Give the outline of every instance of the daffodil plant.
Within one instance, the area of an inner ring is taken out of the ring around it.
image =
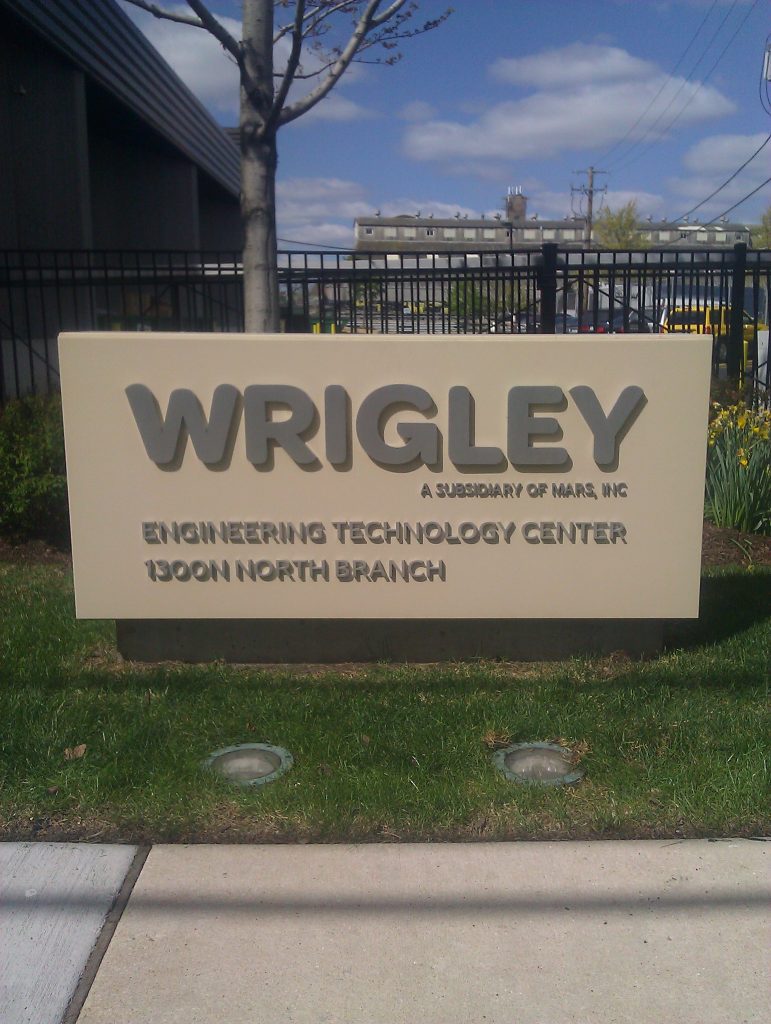
[[[742,403],[728,406],[713,403],[711,420],[709,424],[705,505],[705,516],[717,525],[736,528],[744,532],[771,534],[771,410],[752,410]]]

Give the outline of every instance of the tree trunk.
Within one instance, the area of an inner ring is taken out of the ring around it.
[[[274,99],[273,76],[273,0],[243,0],[243,57],[246,74],[253,84],[250,94],[242,83],[240,121],[241,155],[241,207],[244,236],[243,264],[244,268],[244,318],[246,332],[276,332],[280,327],[277,270],[277,246],[275,208],[275,186],[277,163],[276,128],[266,124]]]
[[[241,204],[244,233],[243,265],[244,269],[244,308],[245,328],[246,332],[274,332],[279,330],[279,311],[275,206],[275,184],[277,161],[276,138],[251,143],[247,138],[242,145],[242,187]]]

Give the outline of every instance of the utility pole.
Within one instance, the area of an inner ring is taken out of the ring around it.
[[[607,186],[600,188],[595,188],[594,182],[595,174],[607,174],[608,171],[598,170],[592,166],[583,170],[574,171],[575,174],[587,174],[587,184],[580,186],[571,186],[571,191],[574,195],[577,193],[587,198],[587,212],[585,226],[585,236],[584,240],[586,248],[590,248],[592,239],[594,197],[595,193],[604,194],[607,192]]]

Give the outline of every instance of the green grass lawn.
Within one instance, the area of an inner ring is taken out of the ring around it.
[[[63,567],[0,565],[0,831],[4,838],[59,838],[190,841],[464,839],[630,836],[753,835],[768,834],[768,694],[771,659],[771,571],[729,572],[706,578],[701,620],[673,629],[665,655],[649,662],[632,662],[620,656],[528,665],[484,662],[417,667],[388,665],[287,668],[122,664],[116,653],[112,623],[74,621],[70,573]],[[579,748],[586,779],[572,787],[539,789],[510,784],[492,768],[490,744],[498,740],[548,740],[559,736]],[[284,746],[296,757],[294,769],[275,783],[255,790],[236,788],[200,767],[207,754],[220,747],[258,740]],[[64,751],[85,744],[84,756],[67,760]]]

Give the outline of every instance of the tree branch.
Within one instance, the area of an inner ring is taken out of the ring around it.
[[[218,40],[221,44],[235,59],[241,69],[242,59],[241,46],[209,11],[200,0],[187,0],[188,4],[195,13],[195,16],[182,14],[162,7],[148,0],[126,0],[130,4],[151,14],[156,18],[186,25],[206,30]]]
[[[163,7],[151,0],[126,0],[157,18],[207,30],[235,61],[239,69],[242,89],[250,99],[259,127],[255,126],[258,137],[262,137],[309,111],[328,94],[353,62],[391,64],[400,59],[400,52],[378,60],[362,61],[361,54],[377,46],[394,51],[399,40],[410,38],[435,28],[449,16],[451,10],[415,29],[405,27],[418,7],[414,0],[287,0],[275,4],[285,8],[295,4],[294,20],[273,32],[273,0],[254,0],[260,8],[271,13],[261,19],[274,45],[291,33],[292,43],[284,71],[273,73],[272,48],[266,39],[262,39],[256,49],[252,37],[245,35],[243,41],[237,41],[211,12],[204,0],[185,0],[193,15],[186,15]],[[324,48],[319,39],[330,31],[329,19],[338,14],[354,14],[354,30],[343,48]],[[324,76],[308,94],[289,106],[285,106],[293,81],[313,79]],[[307,42],[320,67],[304,73],[301,63],[303,45]],[[271,83],[274,78],[280,83],[274,95]],[[250,5],[244,1],[244,21],[251,24],[245,13]],[[266,45],[272,50],[266,61]]]
[[[401,52],[387,57],[364,60],[361,56],[364,52],[379,46],[387,50],[394,50],[399,41],[413,38],[439,27],[452,14],[452,7],[445,10],[439,17],[427,21],[419,27],[413,28],[404,27],[413,16],[417,4],[412,3],[405,9],[406,0],[399,0],[386,11],[393,20],[392,24],[383,26],[383,15],[376,16],[381,29],[373,33],[369,28],[365,37],[361,42],[351,63],[392,66],[402,58]],[[316,41],[309,47],[322,62],[313,71],[303,72],[301,63],[295,74],[295,80],[308,80],[319,77],[335,65],[341,54],[340,49],[325,50],[320,42]],[[350,12],[352,5],[351,0],[342,0],[333,4],[329,1],[330,5],[314,22],[309,22],[306,12],[303,34],[306,42],[314,36],[317,23],[330,15],[344,9]],[[284,75],[277,71],[274,77],[280,78]],[[286,26],[282,33],[289,31]],[[371,19],[372,26],[375,19]]]
[[[335,3],[326,0],[326,2],[314,4],[312,8],[307,8],[303,18],[304,29],[303,34],[306,38],[316,32],[320,24],[338,11],[351,8],[351,0],[339,0]],[[274,44],[290,32],[294,31],[295,21],[280,28],[274,36]]]
[[[404,4],[406,0],[394,0],[390,7],[389,7],[379,15],[372,16],[371,24],[372,27],[378,27],[392,18]]]
[[[282,111],[277,124],[284,125],[303,115],[327,95],[350,65],[372,27],[372,19],[382,0],[369,0],[355,27],[347,44],[331,68],[326,78],[310,93]],[[394,15],[406,0],[395,0],[389,9]]]
[[[206,27],[200,19],[192,16],[178,13],[162,8],[156,4],[145,0],[127,0],[128,3],[151,14],[156,18],[175,22],[199,28],[206,29]]]
[[[276,93],[269,113],[266,119],[265,126],[266,131],[276,126],[299,65],[303,42],[303,24],[305,13],[305,0],[296,0],[295,20],[292,32],[292,44],[291,49],[279,88]]]
[[[243,73],[243,56],[241,46],[212,14],[201,0],[187,0],[188,5],[198,17],[205,28],[220,42],[222,46],[234,56]]]

